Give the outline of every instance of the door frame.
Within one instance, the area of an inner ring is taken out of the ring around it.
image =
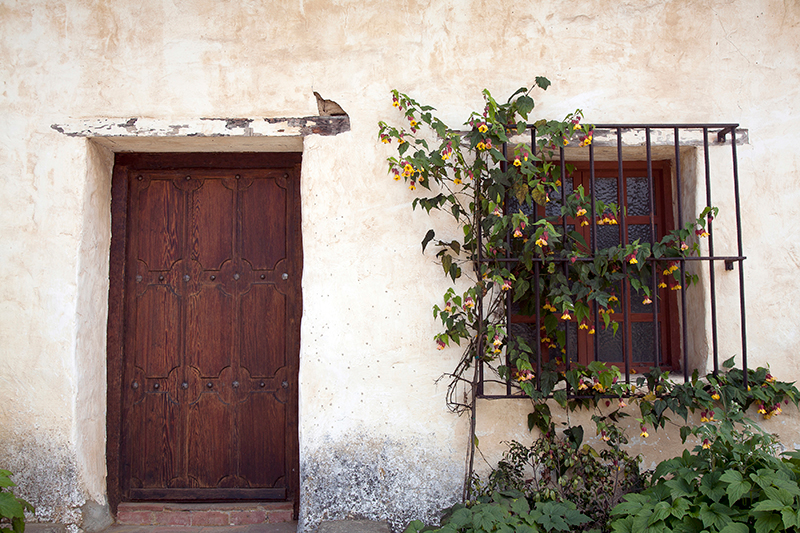
[[[128,209],[129,205],[127,179],[128,169],[133,168],[140,170],[214,169],[286,169],[286,177],[300,180],[302,155],[298,152],[264,153],[203,152],[197,153],[115,153],[111,192],[111,233],[107,338],[107,400],[106,441],[107,489],[109,505],[114,515],[122,498],[120,468],[122,411],[124,338],[125,334],[125,293]],[[300,281],[302,277],[302,245],[300,203],[300,187],[297,186],[291,202],[295,208],[290,216],[294,217],[291,226],[297,229],[291,235],[289,245],[297,248],[299,271],[297,277],[297,309],[295,317],[290,318],[290,329],[287,333],[288,355],[295,360],[295,378],[299,369],[300,319],[302,315],[302,295]],[[299,433],[298,384],[289,395],[287,426],[288,441],[286,453],[292,463],[287,500],[293,503],[295,520],[299,510]]]

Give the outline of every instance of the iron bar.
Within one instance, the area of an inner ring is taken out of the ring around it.
[[[714,262],[710,260],[709,265],[710,297],[711,309],[711,320],[713,372],[716,377],[719,371],[718,352],[717,318],[716,309],[716,291],[715,268]],[[712,206],[710,171],[710,160],[708,140],[708,128],[703,129],[704,144],[703,148],[704,152],[704,163],[706,194],[706,206]],[[709,256],[714,256],[714,238],[712,230],[712,221],[710,218],[707,220]]]
[[[536,345],[536,368],[535,377],[537,389],[538,391],[541,387],[542,346],[541,335],[541,330],[539,326],[541,323],[541,300],[540,295],[541,291],[540,280],[540,266],[539,262],[534,262],[534,275],[535,305],[536,309],[535,313],[536,323],[535,331]],[[531,155],[536,156],[536,128],[531,128]],[[534,209],[534,216],[535,222],[539,220],[538,209]]]
[[[622,265],[623,278],[620,283],[620,303],[623,313],[623,333],[622,352],[625,369],[626,383],[630,384],[630,368],[632,360],[631,328],[630,317],[630,288],[627,281],[627,261],[623,260]],[[618,232],[620,246],[627,246],[628,242],[627,217],[627,206],[626,185],[623,169],[622,142],[622,129],[616,128],[617,144],[617,165],[618,169],[617,182],[617,203],[621,222]],[[598,354],[594,354],[596,361]]]
[[[658,262],[650,264],[651,276],[651,286],[653,311],[654,355],[654,366],[660,366],[663,360],[660,339],[660,330],[658,320],[658,311],[660,298],[657,286],[657,280]],[[652,161],[651,132],[650,128],[645,128],[647,168],[647,177],[649,201],[650,221],[651,247],[656,243],[657,237],[655,226],[655,214],[656,214],[654,193],[655,185],[652,169]]]
[[[737,249],[740,257],[743,253],[739,189],[738,168],[738,162],[736,144],[736,126],[730,130],[731,138],[735,203],[737,234]],[[742,354],[743,382],[745,389],[748,385],[747,345],[746,338],[744,278],[743,265],[740,261],[739,268],[739,282],[741,323],[740,328],[741,332]]]
[[[594,144],[589,144],[590,170],[590,187],[591,217],[592,223],[589,225],[591,234],[592,257],[596,256],[597,252],[597,219],[595,199],[595,161]],[[598,303],[595,299],[593,302],[593,317],[595,334],[593,340],[593,356],[594,360],[598,360],[599,356],[599,333],[600,329],[599,318],[599,308]]]

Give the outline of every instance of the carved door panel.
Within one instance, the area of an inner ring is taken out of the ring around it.
[[[123,500],[228,500],[232,499],[295,500],[297,492],[297,382],[300,306],[299,167],[267,169],[136,169],[134,165],[127,169],[127,245],[125,270],[124,341],[121,370],[120,486]]]

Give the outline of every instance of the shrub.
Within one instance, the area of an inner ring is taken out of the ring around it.
[[[653,475],[651,486],[639,494],[630,494],[610,513],[615,517],[609,525],[614,533],[631,533],[640,531],[663,532],[760,533],[780,531],[795,532],[800,530],[800,455],[796,451],[783,460],[776,456],[777,439],[741,417],[739,412],[719,422],[711,421],[701,426],[695,433],[701,441],[692,452],[687,450],[681,456],[664,461],[658,465]]]
[[[599,451],[586,444],[582,445],[583,431],[580,426],[568,428],[564,433],[564,438],[558,437],[554,425],[529,447],[515,441],[511,442],[501,461],[484,483],[477,477],[473,479],[473,493],[483,495],[500,490],[518,490],[531,502],[570,502],[576,505],[577,510],[587,515],[587,522],[574,529],[579,531],[602,530],[609,518],[609,513],[621,501],[623,496],[632,491],[642,490],[644,481],[639,471],[640,457],[632,457],[618,446],[626,441],[615,425],[605,425],[598,417],[597,422],[608,445]]]
[[[494,492],[491,498],[485,497],[471,505],[457,504],[446,511],[440,527],[428,526],[417,520],[411,522],[404,533],[436,532],[445,533],[534,533],[567,532],[586,523],[590,519],[578,511],[572,502],[535,502],[532,507],[522,493],[518,491]]]

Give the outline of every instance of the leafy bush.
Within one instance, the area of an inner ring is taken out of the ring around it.
[[[11,490],[12,487],[17,485],[9,478],[13,474],[6,470],[0,470],[0,533],[23,533],[25,528],[25,522],[24,511],[34,512],[33,506],[23,499],[15,496]]]
[[[572,502],[535,502],[532,508],[522,493],[518,491],[494,492],[491,499],[485,497],[471,505],[458,504],[452,507],[445,513],[440,527],[428,526],[417,520],[411,522],[404,533],[436,532],[445,533],[542,533],[571,531],[587,522],[589,518],[578,511]]]
[[[654,472],[651,486],[639,494],[630,494],[611,513],[615,518],[609,525],[614,533],[657,532],[759,533],[800,531],[800,455],[796,451],[783,460],[776,456],[776,439],[742,417],[739,411],[720,422],[708,422],[694,432],[702,440],[692,452],[686,451],[681,456],[661,462]]]
[[[500,490],[514,490],[522,492],[530,502],[571,502],[588,518],[585,524],[573,530],[600,530],[609,519],[609,513],[622,499],[624,495],[632,491],[642,490],[644,481],[639,471],[640,457],[631,457],[618,445],[627,441],[615,425],[604,423],[598,416],[595,421],[602,430],[602,438],[609,445],[598,451],[588,445],[581,445],[584,431],[580,426],[568,428],[564,433],[564,438],[558,438],[554,426],[529,447],[514,441],[511,442],[501,461],[484,482],[477,478],[473,479],[473,493],[483,495]]]

